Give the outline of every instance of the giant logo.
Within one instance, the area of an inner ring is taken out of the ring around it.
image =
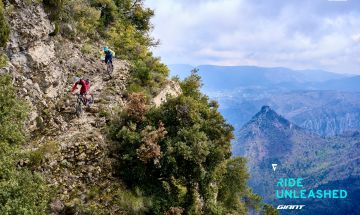
[[[298,210],[302,209],[305,205],[278,205],[277,208],[279,210]]]

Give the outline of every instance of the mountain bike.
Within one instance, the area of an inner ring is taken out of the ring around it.
[[[81,93],[77,94],[77,100],[75,110],[76,108],[76,114],[79,118],[80,117],[83,111],[83,105],[89,109],[91,109],[90,108],[94,102],[93,95],[91,94],[79,94]]]
[[[112,78],[113,68],[114,70],[112,62],[109,60],[107,63],[107,72],[110,78]]]

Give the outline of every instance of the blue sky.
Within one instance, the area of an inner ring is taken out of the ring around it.
[[[161,41],[161,45],[154,49],[154,53],[162,58],[166,64],[177,64],[181,63],[195,65],[205,64],[226,65],[252,65],[272,67],[282,66],[297,69],[321,69],[335,72],[360,74],[360,0],[211,0],[145,0],[146,5],[155,10],[155,16],[152,21],[154,28],[152,35]]]

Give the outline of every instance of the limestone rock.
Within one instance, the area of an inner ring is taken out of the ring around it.
[[[55,212],[60,213],[62,212],[64,208],[64,204],[61,200],[57,199],[55,200],[50,204],[50,208]]]
[[[30,58],[34,63],[39,64],[47,65],[48,64],[54,59],[55,55],[54,44],[52,43],[47,44],[43,43],[41,43],[34,46],[30,47],[28,51],[28,54]]]
[[[173,81],[169,81],[158,94],[158,95],[154,97],[152,102],[156,105],[154,106],[159,106],[164,102],[166,102],[167,97],[170,96],[175,97],[181,94],[182,92],[180,85],[177,82]]]
[[[67,23],[63,23],[62,25],[61,23],[60,30],[61,34],[69,36],[72,36],[76,35],[76,30],[71,24]]]

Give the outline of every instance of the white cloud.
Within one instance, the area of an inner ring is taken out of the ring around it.
[[[360,33],[356,34],[351,35],[351,37],[355,42],[360,41]]]
[[[337,72],[356,73],[360,74],[359,50],[360,8],[350,4],[358,5],[356,1],[340,2],[329,2],[321,0],[306,0],[302,1],[290,0],[285,1],[267,0],[205,0],[195,1],[185,0],[181,1],[171,0],[148,0],[147,5],[155,9],[156,16],[153,20],[155,28],[153,32],[154,37],[161,39],[161,45],[153,51],[162,57],[167,64],[184,63],[195,65],[204,64],[239,65],[282,66],[293,68],[318,68]]]

